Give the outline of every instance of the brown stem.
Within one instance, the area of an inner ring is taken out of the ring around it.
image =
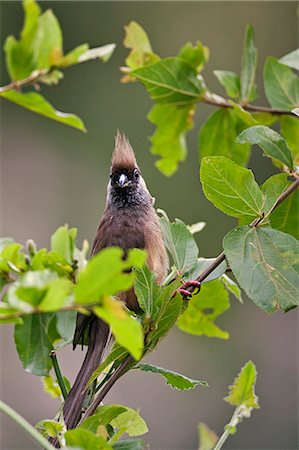
[[[289,111],[277,109],[261,106],[249,104],[239,104],[238,106],[242,107],[245,111],[252,112],[268,113],[274,115],[289,115],[296,116],[291,112],[293,111]],[[233,108],[234,106],[228,101],[222,97],[217,95],[208,95],[206,94],[202,100],[204,103],[224,108]]]
[[[128,370],[128,366],[135,361],[133,357],[130,354],[120,365],[115,371],[112,375],[99,393],[93,400],[91,404],[86,411],[84,416],[78,425],[79,427],[83,421],[88,417],[94,414],[94,413],[104,398],[118,379]]]
[[[17,80],[10,83],[4,86],[0,87],[0,94],[11,90],[15,90],[19,89],[24,86],[30,84],[35,83],[40,77],[45,75],[49,73],[51,69],[40,69],[42,70],[37,70],[32,72],[29,76],[22,80]]]

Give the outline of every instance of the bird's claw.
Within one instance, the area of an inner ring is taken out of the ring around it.
[[[197,281],[191,281],[191,280],[183,283],[181,287],[177,289],[177,293],[178,292],[187,300],[188,300],[193,296],[191,295],[196,295],[200,290],[201,283]],[[191,286],[192,290],[188,290]]]

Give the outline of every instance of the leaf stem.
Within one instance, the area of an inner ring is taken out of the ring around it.
[[[48,450],[54,450],[54,448],[36,429],[12,408],[2,401],[0,401],[0,411],[1,411],[9,417],[15,422],[22,428],[41,445],[43,449]]]
[[[65,385],[57,359],[55,350],[53,350],[50,352],[50,356],[52,360],[53,366],[57,380],[58,383],[61,390],[62,395],[65,401],[67,399],[68,393]]]
[[[226,426],[223,433],[220,437],[215,446],[213,450],[220,450],[230,435],[232,430],[236,425],[239,421],[240,420],[236,420],[238,416],[239,412],[239,405],[235,410],[228,425],[226,425]]]

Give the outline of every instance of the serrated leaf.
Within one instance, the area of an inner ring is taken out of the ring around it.
[[[75,289],[75,302],[82,304],[88,304],[97,302],[103,296],[115,295],[119,292],[128,290],[133,285],[135,278],[135,272],[124,272],[133,267],[142,267],[145,262],[146,252],[136,249],[130,250],[126,259],[123,259],[123,250],[115,246],[110,248],[106,248],[101,251],[89,261],[87,265],[80,273],[78,279],[78,283]]]
[[[243,146],[236,142],[236,136],[247,126],[234,110],[224,109],[220,109],[212,114],[211,114],[200,130],[199,137],[199,150],[201,158],[208,156],[225,156],[242,165],[246,164],[249,158],[250,146]]]
[[[165,369],[151,364],[139,363],[133,369],[138,369],[142,371],[155,373],[162,375],[165,379],[167,384],[171,386],[172,388],[180,390],[186,390],[193,389],[199,385],[202,386],[208,386],[207,382],[203,381],[195,380],[185,376],[177,373],[168,369]]]
[[[256,381],[257,373],[255,366],[252,361],[248,361],[242,369],[238,376],[235,379],[233,384],[229,388],[229,395],[223,399],[230,404],[235,406],[239,406],[244,405],[251,408],[259,408],[258,399],[255,393],[255,385]]]
[[[278,108],[283,110],[290,111],[294,108],[299,106],[299,78],[294,74],[290,68],[278,62],[276,58],[272,57],[268,57],[264,67],[264,85],[266,97],[273,108]]]
[[[97,436],[88,430],[78,428],[76,429],[70,430],[65,433],[65,437],[67,445],[71,447],[77,447],[81,450],[103,450],[112,448],[106,444],[106,440],[101,436]]]
[[[198,101],[201,95],[205,92],[205,88],[197,76],[195,69],[187,62],[183,59],[176,57],[169,57],[150,65],[135,70],[131,72],[133,76],[143,83],[150,96],[155,102],[159,103],[184,106]]]
[[[221,278],[221,280],[227,290],[241,303],[243,303],[242,297],[241,295],[241,291],[238,285],[229,277],[225,274],[223,274]]]
[[[289,234],[293,236],[297,239],[299,239],[299,215],[293,212],[297,211],[299,203],[299,191],[298,189],[291,194],[277,207],[271,213],[269,219],[272,227]],[[265,213],[268,213],[276,202],[278,198],[293,182],[288,180],[288,174],[278,174],[269,178],[261,187],[265,197]]]
[[[254,43],[254,32],[253,27],[249,25],[246,29],[243,54],[242,56],[241,67],[240,81],[241,87],[241,99],[243,103],[248,103],[249,101],[253,101],[256,97],[255,77],[257,64],[257,50]]]
[[[199,40],[194,47],[190,42],[186,43],[178,53],[178,57],[183,59],[186,61],[195,69],[196,73],[200,73],[202,70],[209,57],[209,49],[202,44]]]
[[[246,226],[233,229],[226,235],[223,241],[224,251],[230,266],[239,284],[250,298],[262,309],[268,313],[272,313],[279,309],[286,311],[299,304],[298,294],[299,276],[296,270],[298,266],[299,243],[294,237],[268,227],[259,228],[253,227]]]
[[[232,98],[239,98],[240,96],[240,77],[235,73],[230,71],[220,70],[214,70],[213,73],[216,77],[221,85],[223,86],[225,90],[227,95]]]
[[[218,437],[208,426],[203,423],[199,423],[198,429],[199,435],[199,441],[200,443],[199,450],[213,450],[217,441],[218,441]]]
[[[285,115],[285,116],[280,117],[281,133],[285,139],[293,155],[294,161],[294,166],[299,165],[299,118],[294,117]]]
[[[153,135],[150,139],[152,144],[151,147],[151,153],[161,157],[155,164],[158,169],[165,175],[170,176],[177,170],[179,162],[184,161],[187,154],[187,146],[185,136],[188,131],[193,127],[193,106],[175,107],[170,105],[158,104],[153,106],[148,115],[148,120],[156,126],[156,129]]]
[[[124,308],[121,302],[110,297],[104,297],[102,305],[94,308],[93,312],[107,323],[108,323],[116,340],[120,345],[128,350],[136,360],[140,359],[142,355],[144,339],[143,329],[141,323],[127,312]]]
[[[285,65],[289,67],[294,69],[299,70],[299,49],[297,49],[280,58],[279,61],[280,63]]]
[[[84,132],[86,131],[84,124],[80,118],[74,114],[64,113],[55,109],[41,94],[35,92],[23,93],[18,91],[13,90],[9,91],[0,93],[0,97],[2,97],[16,104],[36,113],[44,116],[48,118],[76,128]]]
[[[163,210],[158,210],[162,215],[160,218],[160,222],[163,234],[163,238],[167,249],[171,255],[174,264],[180,273],[182,275],[189,270],[196,264],[198,255],[198,248],[195,239],[185,223],[179,219],[175,219],[173,223],[170,222],[166,214]]]
[[[286,190],[290,183],[288,181],[288,173],[277,174],[269,177],[261,187],[261,189],[264,195],[264,203],[263,210],[266,217],[271,211],[276,202],[281,194]]]
[[[216,156],[203,158],[200,171],[202,185],[205,196],[218,208],[222,211],[231,216],[240,218],[245,217],[255,218],[262,215],[263,198],[262,194],[255,180],[252,172],[248,169],[239,166],[231,160],[221,156],[217,157]]]
[[[229,307],[229,301],[227,292],[220,280],[214,280],[210,282],[203,284],[198,295],[192,297],[185,312],[179,317],[178,323],[178,327],[182,330],[191,334],[198,335],[205,335],[209,337],[217,337],[223,339],[228,339],[229,335],[228,332],[221,330],[214,322],[218,316],[225,312]]]
[[[48,437],[53,437],[53,438],[58,436],[63,432],[64,428],[64,427],[61,423],[53,421],[47,420],[43,420],[38,422],[35,426],[35,427],[43,436]]]
[[[125,61],[128,67],[133,70],[150,64],[155,62],[160,59],[158,55],[154,54],[148,37],[144,29],[135,21],[131,21],[125,28],[124,46],[131,50]]]
[[[242,144],[246,143],[255,144],[259,145],[267,156],[274,159],[279,162],[291,169],[293,168],[293,159],[292,154],[285,140],[281,135],[270,128],[265,126],[259,125],[248,128],[240,133],[237,138],[237,142]]]
[[[22,325],[16,325],[14,336],[17,350],[24,369],[28,372],[41,376],[47,376],[52,366],[50,356],[50,352],[53,348],[48,336],[48,327],[52,318],[52,314],[36,314],[32,315],[24,316]]]
[[[82,424],[80,428],[95,433],[98,427],[102,425],[106,427],[109,423],[114,427],[118,428],[123,432],[121,433],[126,433],[130,436],[138,436],[143,434],[148,431],[147,425],[141,416],[133,409],[126,406],[120,405],[113,404],[109,405],[106,405],[99,407],[94,415],[86,419]]]

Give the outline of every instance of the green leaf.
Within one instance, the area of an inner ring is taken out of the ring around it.
[[[175,222],[171,223],[165,212],[162,209],[157,211],[163,216],[159,218],[163,234],[163,238],[167,249],[171,255],[174,264],[180,273],[182,275],[189,270],[196,264],[198,255],[198,248],[195,240],[187,225],[179,219],[175,219]]]
[[[241,291],[238,285],[229,277],[225,274],[224,273],[221,277],[221,280],[228,292],[230,292],[240,303],[244,303],[243,302],[241,294]]]
[[[60,122],[78,129],[85,132],[86,130],[84,124],[80,118],[74,114],[64,113],[55,109],[41,94],[35,92],[23,93],[13,90],[9,91],[0,93],[0,96],[29,110],[49,118],[56,121]]]
[[[99,407],[94,415],[86,419],[81,425],[80,429],[86,429],[92,432],[96,432],[97,428],[101,425],[106,426],[110,424],[114,427],[118,428],[124,433],[126,433],[130,436],[138,436],[143,434],[147,432],[148,430],[146,423],[138,413],[138,412],[133,409],[126,406],[113,404],[111,405],[106,405]]]
[[[263,209],[265,216],[268,216],[280,195],[286,190],[290,183],[288,181],[288,173],[281,173],[272,176],[266,180],[264,184],[260,187],[264,195],[264,204]]]
[[[113,444],[113,450],[144,450],[145,446],[145,442],[143,440],[137,439],[132,440],[128,439],[128,440],[116,442],[117,443]]]
[[[65,276],[67,277],[74,271],[71,265],[65,258],[61,253],[54,251],[47,251],[47,249],[39,249],[34,255],[31,260],[31,266],[33,270],[40,270],[49,269],[54,272],[61,276]]]
[[[167,288],[172,289],[170,292],[165,289],[164,292],[164,296],[159,313],[159,315],[156,319],[155,324],[153,331],[149,332],[147,336],[146,345],[146,353],[147,353],[155,349],[158,343],[169,331],[173,327],[181,313],[182,309],[182,300],[181,296],[177,293],[173,298],[173,289],[177,288],[180,283],[178,279],[177,285],[175,281]],[[169,293],[172,292],[172,295]]]
[[[87,44],[82,44],[76,47],[64,56],[61,61],[59,66],[63,68],[68,67],[72,65],[77,64],[80,56],[84,54],[89,49],[89,45]]]
[[[68,341],[71,340],[74,335],[75,328],[76,324],[76,320],[77,312],[75,311],[62,311],[57,313],[56,314],[56,324],[57,330],[60,335],[64,340],[64,341]]]
[[[268,313],[272,313],[280,308],[286,311],[299,304],[298,293],[299,277],[296,271],[296,263],[298,266],[299,243],[294,237],[276,230],[266,227],[260,228],[245,226],[232,229],[225,237],[223,243],[225,255],[234,274],[239,284],[250,298],[261,308]]]
[[[10,244],[14,243],[14,239],[9,237],[1,237],[0,240],[0,251],[1,253],[3,249]]]
[[[178,57],[186,61],[195,69],[196,73],[200,73],[202,70],[209,57],[209,49],[201,44],[203,43],[198,41],[194,47],[190,42],[185,44],[179,52]]]
[[[80,54],[78,58],[77,62],[80,63],[95,59],[99,59],[103,61],[103,62],[107,62],[110,58],[115,50],[116,44],[106,44],[106,45],[99,47],[88,49],[83,53]],[[78,48],[77,51],[78,53]]]
[[[105,359],[93,373],[88,381],[86,386],[87,388],[91,385],[93,381],[97,379],[102,372],[111,364],[116,361],[123,359],[124,360],[126,356],[128,356],[127,350],[117,344],[115,344],[112,349],[110,353]]]
[[[239,374],[235,379],[233,384],[229,388],[229,395],[223,399],[233,406],[239,406],[244,405],[248,407],[255,408],[259,409],[258,398],[255,393],[255,385],[256,381],[257,373],[255,366],[252,361],[248,361],[241,370]]]
[[[175,105],[188,105],[197,101],[206,90],[202,83],[197,77],[196,70],[182,58],[169,57],[148,66],[137,69],[132,71],[132,75],[142,82],[147,90],[150,96],[155,102],[159,103]]]
[[[106,445],[106,440],[101,436],[97,436],[90,431],[84,429],[78,428],[76,429],[70,430],[65,433],[65,437],[67,445],[71,447],[78,447],[82,450],[101,450],[106,448],[108,449],[112,447]]]
[[[134,287],[134,291],[137,297],[140,308],[144,311],[147,316],[152,316],[155,308],[155,301],[157,297],[160,288],[159,287],[156,282],[156,275],[152,272],[150,272],[148,268],[145,266],[136,270],[136,279]]]
[[[237,138],[237,142],[242,144],[246,143],[255,144],[259,145],[264,151],[265,155],[276,160],[280,162],[284,165],[291,169],[293,168],[293,159],[292,154],[286,142],[282,136],[278,133],[271,129],[265,126],[260,125],[251,127],[241,132]]]
[[[224,157],[209,157],[203,158],[200,171],[204,194],[215,206],[225,213],[231,216],[240,218],[245,217],[255,218],[261,216],[263,203],[262,193],[254,178],[253,173],[248,169],[240,167],[235,163]]]
[[[107,296],[117,294],[118,292],[125,291],[132,287],[135,279],[135,272],[124,272],[133,267],[142,267],[145,262],[145,252],[137,249],[129,250],[127,259],[123,260],[123,250],[116,247],[110,247],[102,250],[88,262],[86,268],[81,271],[78,278],[78,283],[75,289],[76,302],[80,304],[89,304],[97,302],[103,295]]]
[[[221,85],[223,86],[225,90],[227,95],[232,98],[239,98],[240,96],[240,77],[235,73],[230,71],[220,70],[214,70],[213,72],[216,77]]]
[[[218,437],[208,426],[203,423],[199,423],[198,429],[199,435],[199,439],[200,445],[199,450],[213,450],[217,441],[218,441]]]
[[[291,68],[298,70],[299,70],[299,49],[297,49],[280,58],[279,61],[282,64],[286,65]]]
[[[227,109],[220,109],[212,114],[211,114],[200,130],[199,137],[199,149],[201,158],[208,156],[225,156],[231,159],[241,165],[245,165],[248,161],[250,149],[250,145],[243,146],[236,142],[236,137],[246,126],[243,120],[241,120],[236,111]]]
[[[73,256],[75,245],[75,241],[77,230],[73,228],[74,229],[69,229],[67,223],[66,225],[59,227],[51,237],[51,250],[62,254],[69,263],[72,263]]]
[[[51,360],[49,355],[52,349],[53,348],[48,336],[48,327],[52,318],[52,314],[35,314],[33,315],[24,316],[22,325],[17,324],[15,327],[15,331],[14,336],[17,350],[24,369],[28,372],[41,376],[47,376],[52,366]]]
[[[148,428],[144,420],[138,413],[138,412],[131,408],[125,407],[127,411],[115,417],[111,421],[111,425],[124,431],[130,436],[137,436],[142,435],[148,432]],[[111,405],[114,406],[116,405]]]
[[[172,388],[180,390],[186,390],[193,389],[199,385],[204,386],[208,386],[207,382],[203,381],[195,380],[167,369],[166,369],[149,364],[139,363],[133,369],[138,369],[146,372],[150,372],[160,374],[165,378],[167,384],[171,386]]]
[[[298,214],[294,213],[298,208],[299,202],[299,191],[298,189],[290,195],[277,207],[271,212],[270,221],[271,226],[281,231],[292,235],[297,239],[299,239],[299,218]],[[264,209],[266,214],[270,211],[278,198],[293,182],[288,180],[288,174],[278,174],[271,177],[261,186],[265,196],[265,205]]]
[[[284,65],[279,63],[275,57],[268,57],[264,67],[264,85],[266,97],[273,108],[278,108],[283,110],[290,111],[294,108],[299,106],[299,79],[292,71],[292,70]]]
[[[249,101],[253,101],[256,97],[256,93],[255,78],[257,63],[257,50],[254,43],[254,32],[253,27],[249,25],[246,29],[243,54],[242,56],[240,81],[241,85],[241,97],[242,103],[248,103]]]
[[[59,66],[61,60],[63,55],[62,40],[62,32],[59,23],[52,10],[48,10],[39,18],[38,29],[38,33],[33,44],[33,50],[37,63],[37,69],[49,68],[53,66]]]
[[[178,323],[178,327],[182,330],[191,334],[198,335],[205,335],[209,337],[217,337],[223,339],[228,339],[229,333],[220,329],[214,322],[216,318],[224,312],[229,309],[229,301],[227,292],[220,280],[214,280],[201,286],[201,291],[197,295],[192,297],[185,312],[179,317]]]
[[[187,150],[187,146],[185,136],[188,131],[193,127],[193,106],[175,107],[170,105],[160,104],[155,104],[148,115],[148,120],[156,126],[156,129],[153,135],[150,139],[152,144],[151,149],[151,153],[161,157],[155,164],[158,169],[165,175],[170,176],[177,170],[179,162],[186,160]]]
[[[6,66],[11,79],[14,80],[18,80],[26,78],[32,71],[36,69],[36,59],[32,48],[36,39],[38,27],[38,23],[41,9],[34,0],[25,0],[23,3],[24,12],[25,14],[23,27],[20,36],[20,40],[18,41],[12,36],[8,36],[4,44],[4,49],[6,57]]]
[[[42,420],[35,425],[36,428],[43,436],[48,437],[56,437],[60,435],[63,431],[64,427],[61,423],[53,421],[47,420]]]
[[[201,258],[198,258],[196,263],[190,271],[184,274],[184,280],[188,281],[191,280],[196,280],[202,272],[214,262],[216,258],[205,258],[199,257]],[[215,268],[205,279],[204,282],[212,281],[213,279],[221,277],[225,272],[227,269],[227,265],[226,261],[223,261],[220,265]]]
[[[60,397],[61,393],[61,390],[57,381],[50,375],[48,375],[42,379],[44,390],[47,393],[52,397],[50,398],[56,398]]]
[[[157,61],[160,59],[158,55],[154,54],[148,37],[144,29],[135,21],[131,21],[125,28],[124,46],[131,50],[125,62],[130,69],[136,69],[148,65]]]
[[[297,117],[285,116],[280,117],[281,133],[285,139],[293,155],[294,161],[294,166],[299,165],[299,120]]]
[[[12,265],[16,270],[17,272],[26,268],[25,259],[25,255],[19,251],[24,247],[20,244],[16,243],[12,242],[13,243],[7,243],[9,242],[6,238],[3,242],[3,247],[0,253],[0,270],[7,273],[11,271]]]
[[[117,342],[123,347],[127,349],[136,360],[140,359],[142,355],[144,339],[143,329],[141,323],[127,312],[120,301],[114,299],[106,296],[103,300],[103,305],[93,309],[93,311],[97,316],[101,318],[110,325],[113,334]]]

